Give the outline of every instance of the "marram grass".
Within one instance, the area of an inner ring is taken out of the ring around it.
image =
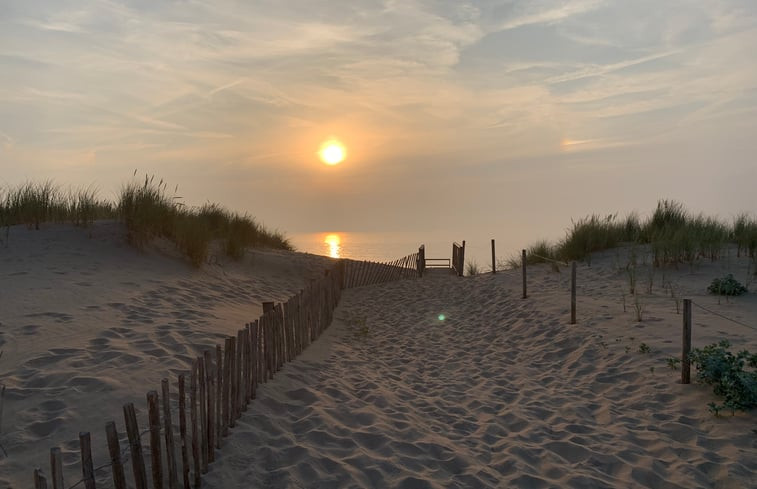
[[[207,261],[211,243],[216,240],[220,240],[223,252],[231,258],[242,259],[246,247],[265,247],[290,250],[294,249],[283,234],[277,231],[270,231],[255,221],[252,217],[231,212],[216,204],[206,204],[199,208],[187,208],[179,196],[169,195],[166,182],[147,176],[142,180],[133,180],[122,187],[116,204],[99,198],[97,189],[91,187],[75,190],[63,190],[49,180],[41,183],[25,183],[16,187],[0,187],[0,226],[24,225],[37,230],[44,222],[69,223],[85,227],[100,219],[118,219],[126,225],[128,241],[140,249],[156,238],[164,238],[173,242],[196,267]]]
[[[648,244],[651,248],[656,266],[683,263],[692,264],[701,259],[715,260],[722,256],[728,243],[736,243],[739,255],[744,254],[757,260],[757,218],[742,213],[730,223],[724,223],[712,217],[690,214],[681,203],[662,199],[648,219],[643,220],[636,214],[630,214],[623,220],[614,215],[602,216],[594,215],[573,222],[564,239],[553,245],[545,241],[536,242],[527,249],[527,264],[544,262],[543,257],[559,261],[581,260],[590,261],[592,253],[613,248],[621,244]],[[508,265],[513,268],[520,267],[520,256],[508,259]]]

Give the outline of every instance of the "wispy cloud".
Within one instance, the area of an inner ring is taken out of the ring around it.
[[[362,172],[411,180],[416,173],[437,167],[439,176],[455,172],[456,165],[580,154],[632,145],[656,148],[664,138],[707,127],[743,127],[755,122],[757,70],[750,47],[757,45],[757,6],[750,0],[612,2],[597,0],[487,1],[357,0],[346,5],[322,0],[239,2],[227,0],[196,0],[181,3],[102,0],[86,3],[51,0],[12,0],[0,19],[0,121],[14,121],[0,136],[1,164],[11,155],[29,168],[50,168],[49,157],[78,161],[93,157],[104,173],[136,159],[159,168],[207,168],[216,164],[252,175],[286,172],[291,185],[308,184],[309,167],[320,138],[337,134],[354,146],[350,154]]]

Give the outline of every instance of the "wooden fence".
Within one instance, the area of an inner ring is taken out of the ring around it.
[[[304,289],[283,304],[264,303],[261,317],[225,339],[224,345],[203,351],[192,363],[188,380],[186,374],[178,374],[175,385],[177,400],[173,402],[169,379],[163,379],[159,389],[149,391],[146,395],[148,421],[146,430],[140,431],[134,403],[123,405],[125,435],[120,437],[115,420],[105,424],[105,434],[110,461],[94,468],[92,453],[92,439],[89,432],[80,432],[81,479],[65,486],[60,447],[53,447],[50,452],[50,488],[67,489],[80,485],[85,489],[95,489],[98,475],[102,484],[109,468],[115,489],[148,489],[148,468],[153,489],[201,488],[202,474],[206,474],[224,440],[255,396],[259,385],[272,379],[285,363],[291,361],[320,336],[331,323],[343,289],[419,276],[423,274],[424,254],[422,245],[418,252],[388,263],[379,263],[341,260],[319,279],[313,279]],[[34,472],[34,487],[48,489],[48,480],[39,467]],[[143,454],[142,436],[149,433],[149,458]],[[131,481],[127,484],[127,456],[131,466]],[[178,435],[173,431],[178,421]]]
[[[453,243],[452,248],[452,267],[458,275],[462,277],[464,272],[465,242],[463,239],[462,245],[455,242]]]
[[[382,262],[358,261],[347,259],[342,260],[345,267],[343,288],[351,288],[388,282],[408,278],[422,276],[423,271],[421,267],[425,265],[425,260],[421,260],[423,245],[418,252],[390,262]]]

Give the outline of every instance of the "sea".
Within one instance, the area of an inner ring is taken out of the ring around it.
[[[326,231],[322,232],[293,234],[287,236],[297,251],[338,258],[347,258],[382,262],[394,260],[417,252],[420,246],[424,245],[427,259],[451,259],[453,242],[462,243],[462,239],[456,239],[440,233]],[[520,250],[532,243],[510,236],[472,236],[466,239],[466,263],[475,263],[481,271],[491,271],[492,257],[492,238],[495,242],[495,261],[498,269],[505,268],[505,263],[508,258],[519,257]]]

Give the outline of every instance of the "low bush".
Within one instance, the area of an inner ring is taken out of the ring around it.
[[[736,296],[744,294],[748,292],[747,288],[735,279],[732,274],[728,274],[727,276],[721,279],[719,278],[714,279],[707,290],[712,294],[730,296]]]
[[[728,340],[724,340],[701,348],[694,349],[689,355],[691,362],[697,369],[697,379],[701,382],[713,386],[713,392],[724,399],[722,404],[710,403],[710,410],[716,415],[724,408],[730,409],[733,413],[737,410],[744,411],[757,407],[757,355],[744,350],[734,354],[729,350],[730,346]]]

